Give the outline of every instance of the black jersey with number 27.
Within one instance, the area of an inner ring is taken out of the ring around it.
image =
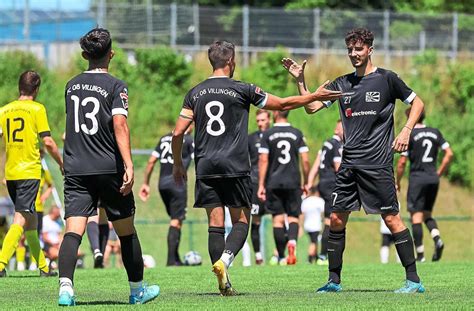
[[[198,179],[229,177],[249,176],[250,170],[248,143],[248,121],[249,109],[251,104],[261,108],[266,104],[267,94],[254,85],[236,81],[227,77],[212,77],[197,85],[188,92],[184,100],[183,108],[193,110],[195,125],[195,155],[196,175]]]
[[[66,126],[64,150],[64,168],[66,176],[85,175],[112,174],[124,171],[124,164],[118,148],[114,133],[113,115],[128,115],[128,91],[125,83],[105,72],[87,71],[73,78],[67,83],[65,92],[66,112]]]

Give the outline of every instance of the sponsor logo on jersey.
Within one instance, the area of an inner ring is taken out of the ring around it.
[[[365,98],[366,102],[380,102],[380,92],[366,92],[366,94]]]
[[[127,88],[124,88],[122,92],[121,91],[120,95],[123,105],[125,109],[128,109],[128,92]]]
[[[352,110],[351,108],[347,108],[345,111],[345,114],[347,118],[353,117],[352,116]]]
[[[354,112],[350,109],[352,108],[349,108],[345,110],[346,117],[350,118],[351,117],[369,116],[373,116],[377,115],[377,112],[375,110],[363,111]]]
[[[259,87],[256,87],[255,89],[255,93],[263,96],[265,95],[263,90]]]

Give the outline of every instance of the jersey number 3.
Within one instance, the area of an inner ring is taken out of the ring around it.
[[[289,142],[285,140],[282,140],[277,143],[277,148],[281,149],[281,156],[279,157],[278,158],[279,163],[283,164],[287,164],[290,162],[291,158],[291,156],[289,152],[291,148],[291,146]]]
[[[100,103],[98,99],[94,97],[88,97],[84,98],[81,103],[78,96],[72,94],[71,98],[74,103],[74,128],[76,133],[79,133],[81,129],[85,134],[92,135],[96,134],[98,131],[98,121],[96,116],[100,108]],[[84,117],[91,120],[92,126],[91,128],[88,128],[86,124],[79,124],[79,103],[83,106],[87,106],[91,102],[94,106],[92,112],[85,113]]]

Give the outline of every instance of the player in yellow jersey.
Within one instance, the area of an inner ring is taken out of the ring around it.
[[[37,215],[35,209],[35,200],[39,190],[41,175],[41,165],[39,145],[41,139],[48,152],[59,165],[62,171],[63,163],[55,142],[51,136],[45,108],[42,104],[34,101],[38,93],[41,82],[39,74],[33,71],[27,71],[20,75],[19,84],[20,98],[0,108],[0,133],[4,138],[6,154],[5,177],[9,194],[15,206],[15,214],[13,222],[5,237],[0,256],[0,277],[6,277],[5,267],[13,254],[24,231],[33,257],[36,261],[40,270],[40,276],[53,276],[46,263],[45,257],[40,247],[37,230]]]
[[[45,164],[43,164],[44,160],[42,158],[42,172],[41,176],[39,190],[35,202],[36,211],[38,216],[38,223],[37,227],[38,235],[41,236],[42,226],[42,221],[44,210],[44,203],[51,194],[53,190],[53,181],[52,176],[49,170]],[[40,155],[45,151],[40,150]]]

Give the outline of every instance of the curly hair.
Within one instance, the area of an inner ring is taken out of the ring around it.
[[[353,44],[360,42],[369,46],[373,45],[374,38],[374,34],[369,30],[365,28],[355,28],[351,30],[346,34],[345,41],[346,45]]]
[[[112,45],[112,40],[109,31],[103,28],[94,28],[86,34],[80,39],[80,45],[82,49],[90,58],[95,59],[100,59],[104,57],[110,50]]]

